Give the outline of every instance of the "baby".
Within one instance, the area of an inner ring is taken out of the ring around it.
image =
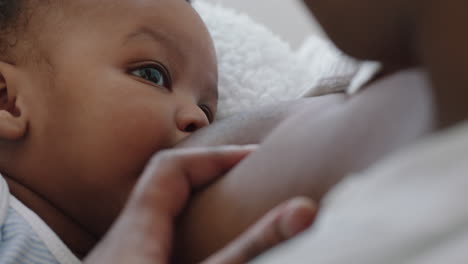
[[[108,230],[123,208],[132,190],[153,153],[173,147],[194,132],[212,122],[216,114],[217,94],[217,80],[216,57],[211,39],[202,21],[187,2],[182,0],[137,1],[131,0],[117,0],[43,1],[26,0],[22,1],[1,1],[0,106],[0,160],[2,207],[4,239],[1,245],[0,259],[17,250],[32,253],[20,261],[38,263],[72,262],[77,261],[57,239],[56,235],[79,257],[86,256]],[[135,192],[133,205],[143,203],[155,220],[172,219],[182,208],[191,187],[205,183],[233,166],[252,150],[244,147],[233,147],[225,149],[188,152],[176,155],[191,159],[160,158],[142,180],[141,188]],[[7,238],[16,239],[10,224],[33,236],[22,240],[25,244],[19,248],[9,246]],[[142,218],[123,217],[123,226],[143,225]],[[164,206],[172,218],[158,218],[154,216]],[[171,238],[169,225],[160,232],[167,243]],[[171,184],[183,176],[185,185]],[[155,187],[153,193],[139,190],[150,188]],[[46,244],[52,254],[43,253]],[[214,170],[201,170],[199,166],[218,169]],[[122,230],[122,224],[118,224],[116,230]]]
[[[211,40],[203,24],[188,4],[182,1],[144,1],[138,4],[133,1],[66,1],[52,1],[46,4],[41,1],[8,1],[12,6],[2,7],[10,13],[4,15],[2,35],[3,51],[1,56],[2,98],[0,168],[12,194],[43,218],[76,253],[84,253],[88,251],[94,239],[103,235],[117,216],[148,159],[155,151],[170,148],[196,130],[209,124],[216,114],[217,92],[216,60]]]

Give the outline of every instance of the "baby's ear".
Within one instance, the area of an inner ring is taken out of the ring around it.
[[[25,136],[29,121],[24,112],[21,105],[21,96],[22,88],[21,86],[24,82],[20,79],[21,75],[16,66],[0,61],[0,140],[18,140]]]

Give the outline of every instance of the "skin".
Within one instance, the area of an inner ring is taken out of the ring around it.
[[[198,147],[205,146],[215,146],[229,144],[257,144],[261,142],[283,122],[291,116],[305,110],[313,112],[315,116],[327,111],[332,108],[343,103],[346,99],[346,95],[342,94],[331,94],[325,96],[306,98],[273,104],[256,108],[233,115],[218,121],[211,125],[200,130],[176,145],[176,148]]]
[[[29,45],[34,45],[34,59],[16,59],[0,62],[1,84],[0,145],[0,169],[8,181],[11,193],[42,217],[77,255],[84,256],[106,232],[119,213],[149,158],[157,151],[172,147],[198,129],[208,125],[216,110],[216,60],[211,40],[202,21],[186,1],[163,0],[157,1],[110,0],[94,1],[69,1],[66,5],[52,3],[45,9],[38,8],[30,17],[30,26],[13,52],[19,53]],[[153,74],[161,74],[161,78],[145,76],[148,71]]]
[[[394,0],[381,1],[361,0],[348,3],[341,0],[322,1],[304,0],[310,11],[317,17],[327,33],[335,42],[338,46],[353,56],[365,59],[374,59],[382,61],[385,65],[399,65],[400,69],[415,64],[422,66],[428,71],[437,110],[436,115],[438,128],[446,128],[466,119],[468,112],[468,106],[463,102],[467,91],[457,88],[467,83],[465,70],[468,64],[466,46],[468,39],[464,34],[458,34],[466,23],[466,17],[462,11],[468,4],[460,0],[438,1],[424,1],[416,0],[412,1]],[[355,14],[352,19],[343,19],[344,13]],[[349,8],[355,8],[356,12],[349,12]]]
[[[417,63],[412,53],[412,48],[408,43],[413,33],[413,29],[409,24],[411,18],[407,13],[402,11],[417,7],[416,1],[391,0],[385,1],[360,0],[356,3],[353,1],[334,0],[326,1],[312,1],[304,0],[305,4],[317,19],[332,41],[341,49],[350,55],[360,59],[384,61],[387,66],[392,65],[397,65],[401,68]]]
[[[162,151],[152,158],[133,191],[126,206],[121,215],[104,238],[85,260],[86,264],[97,263],[169,263],[171,252],[175,218],[184,207],[191,191],[215,179],[234,166],[247,155],[257,148],[254,146],[224,146],[213,148],[194,148],[186,150],[176,150]],[[299,198],[284,203],[268,213],[265,217],[233,243],[204,261],[205,264],[238,264],[245,263],[264,251],[292,237],[309,226],[315,216],[316,206],[312,201],[304,198]]]

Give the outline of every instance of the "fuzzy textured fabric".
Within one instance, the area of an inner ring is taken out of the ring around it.
[[[218,58],[219,82],[219,94],[220,92],[218,119],[258,106],[269,104],[280,101],[296,99],[305,96],[315,96],[333,92],[342,92],[347,90],[356,75],[362,68],[362,64],[348,57],[336,49],[332,43],[318,36],[312,36],[296,51],[292,50],[289,44],[281,39],[270,30],[246,15],[218,4],[213,4],[198,0],[193,5],[205,22],[213,38]],[[354,86],[359,86],[360,82],[356,82]]]

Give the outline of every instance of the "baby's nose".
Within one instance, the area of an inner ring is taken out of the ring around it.
[[[195,107],[188,107],[180,111],[177,115],[177,119],[176,121],[178,130],[185,133],[192,133],[203,127],[207,126],[209,123],[208,119],[204,112],[197,106]]]

